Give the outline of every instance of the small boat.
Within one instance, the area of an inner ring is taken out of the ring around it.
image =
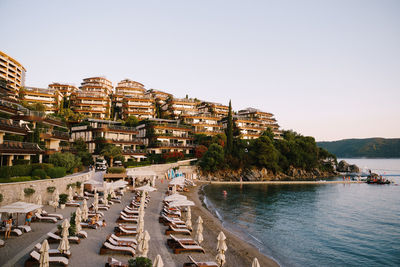
[[[368,178],[366,180],[367,184],[390,184],[391,182],[390,180],[386,179],[381,176],[378,177],[374,176],[368,176]]]

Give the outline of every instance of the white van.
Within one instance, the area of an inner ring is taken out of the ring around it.
[[[98,159],[95,164],[95,168],[97,172],[97,170],[102,171],[108,170],[107,169],[107,164],[106,160],[100,160]]]

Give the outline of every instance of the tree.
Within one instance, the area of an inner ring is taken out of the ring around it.
[[[113,165],[113,160],[114,158],[119,156],[122,155],[122,151],[121,148],[116,146],[112,144],[108,144],[102,149],[100,154],[103,155],[106,159],[108,158],[110,162],[110,167],[114,166]]]
[[[128,127],[136,127],[138,125],[139,121],[137,117],[135,116],[128,116],[125,120],[125,121],[124,125]]]
[[[203,156],[206,152],[208,150],[206,146],[202,145],[198,145],[197,147],[196,145],[195,152],[195,157],[199,159],[203,157]]]
[[[224,167],[224,149],[220,145],[213,143],[215,144],[211,144],[209,148],[200,161],[200,166],[204,171],[211,172],[215,171]]]
[[[81,160],[80,158],[75,156],[71,153],[62,153],[58,152],[49,156],[49,163],[52,163],[54,166],[59,167],[64,167],[67,171],[68,172],[72,172],[74,168],[75,168],[82,165]]]
[[[226,147],[226,153],[230,155],[231,155],[233,148],[233,127],[232,110],[231,101],[229,101],[229,108],[227,120],[227,126],[226,135],[227,143],[225,149]]]
[[[80,157],[83,164],[83,165],[88,166],[94,163],[93,160],[92,154],[88,151],[86,143],[82,138],[80,138],[73,143],[73,147],[76,151],[77,156]]]
[[[271,170],[276,173],[279,169],[278,161],[279,157],[279,152],[274,146],[272,141],[269,137],[265,136],[261,136],[252,145],[250,154],[254,165],[260,168],[265,168]]]

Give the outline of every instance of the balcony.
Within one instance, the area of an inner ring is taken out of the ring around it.
[[[143,155],[147,154],[146,150],[141,149],[143,150],[126,149],[123,149],[122,152],[123,155]]]
[[[68,141],[69,139],[69,134],[68,132],[64,132],[55,130],[45,129],[40,129],[41,137],[45,139],[51,139],[49,138],[56,139],[60,139]]]
[[[35,154],[42,153],[43,151],[39,146],[38,144],[34,143],[21,142],[13,141],[4,141],[0,146],[0,153],[7,154],[5,153],[16,154]]]
[[[18,134],[26,135],[30,130],[26,125],[20,125],[16,122],[12,122],[11,120],[0,118],[0,131],[8,132]]]
[[[196,146],[192,144],[175,143],[161,142],[156,142],[155,145],[155,147],[160,148],[164,147],[168,147],[185,148],[192,148]]]

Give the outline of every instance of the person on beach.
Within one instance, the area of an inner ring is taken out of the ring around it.
[[[102,223],[102,227],[106,227],[106,220],[104,219]]]
[[[6,219],[6,223],[5,228],[6,228],[5,235],[5,239],[8,239],[10,236],[12,225],[12,219],[11,215],[7,221]]]
[[[30,227],[32,218],[32,213],[30,212],[29,211],[26,215],[25,221],[24,225],[28,224]]]

